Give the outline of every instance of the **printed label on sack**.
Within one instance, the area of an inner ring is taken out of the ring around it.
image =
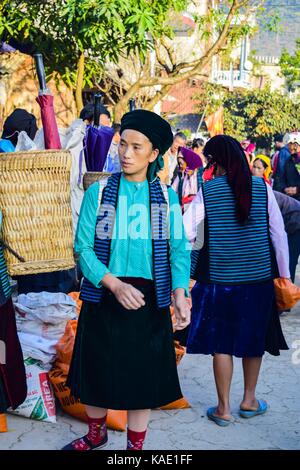
[[[39,397],[30,415],[30,419],[43,420],[45,420],[47,417],[47,412],[44,406],[43,401],[41,397]]]
[[[40,363],[41,362],[31,358],[26,358],[25,362],[27,385],[27,399],[15,410],[10,412],[33,419],[55,423],[56,422],[55,405],[55,399],[48,376],[48,371],[40,369],[44,366]]]
[[[40,385],[42,393],[44,404],[47,410],[48,414],[49,417],[54,416],[55,416],[56,412],[55,407],[55,401],[54,403],[53,395],[51,389],[51,385],[49,381],[48,374],[46,373],[40,373],[39,375]]]

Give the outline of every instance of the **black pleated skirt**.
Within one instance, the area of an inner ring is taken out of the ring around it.
[[[134,286],[144,293],[146,305],[138,310],[127,310],[120,305],[113,294],[107,291],[103,301],[99,304],[84,301],[80,315],[76,339],[67,384],[71,389],[71,393],[83,403],[87,405],[119,410],[127,410],[157,408],[182,397],[177,371],[170,314],[169,309],[157,310],[153,283],[149,281],[147,285],[138,285]]]
[[[1,375],[1,372],[0,375],[0,414],[6,413],[7,410],[10,406],[9,402],[5,388]]]

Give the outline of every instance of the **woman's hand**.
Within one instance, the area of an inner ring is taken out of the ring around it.
[[[191,311],[186,298],[185,296],[185,292],[183,288],[179,288],[174,291],[174,302],[173,304],[174,308],[174,312],[176,320],[175,327],[176,330],[181,330],[188,326],[190,322]]]
[[[284,191],[287,195],[292,196],[297,194],[298,190],[298,188],[296,187],[288,187],[284,189]]]
[[[113,293],[120,304],[125,308],[129,310],[136,310],[140,308],[145,305],[144,294],[130,284],[124,282],[120,280],[114,276],[110,274],[106,274],[103,278],[101,282],[103,286],[107,288]]]

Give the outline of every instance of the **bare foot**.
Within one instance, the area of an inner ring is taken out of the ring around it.
[[[259,406],[259,404],[257,400],[255,399],[251,401],[242,401],[240,405],[240,409],[242,410],[249,411],[256,411]]]
[[[225,420],[232,420],[233,418],[231,414],[229,413],[221,413],[221,410],[217,407],[214,413],[213,414],[218,417]]]

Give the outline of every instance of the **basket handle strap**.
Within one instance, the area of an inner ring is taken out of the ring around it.
[[[1,238],[0,237],[0,242],[4,248],[5,248],[20,261],[23,262],[25,262],[25,259],[21,256],[14,250]]]

